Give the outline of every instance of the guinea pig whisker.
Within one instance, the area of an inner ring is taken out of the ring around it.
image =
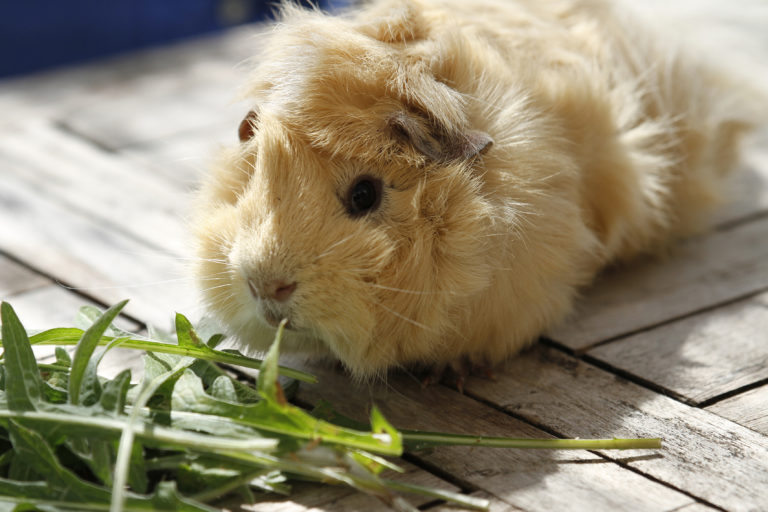
[[[314,258],[313,263],[315,263],[321,259],[331,254],[336,248],[345,243],[349,241],[355,235],[350,235],[330,245],[324,252]]]
[[[435,330],[421,323],[407,317],[387,307],[382,304],[377,302],[376,304],[396,317],[423,329],[430,332],[434,332]]]
[[[411,290],[387,286],[374,283],[368,283],[370,286],[390,291],[393,291],[405,293],[417,295],[432,295],[440,292],[434,292]]]
[[[173,283],[188,282],[192,282],[194,278],[188,277],[178,278],[154,281],[138,283],[128,284],[101,285],[97,286],[89,286],[77,287],[65,285],[57,281],[58,285],[65,289],[73,291],[86,291],[99,290],[128,289],[154,286]]]
[[[219,289],[224,288],[230,287],[231,286],[228,282],[224,284],[218,285],[202,289],[201,292],[208,292]]]

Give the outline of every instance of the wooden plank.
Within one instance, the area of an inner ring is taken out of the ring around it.
[[[122,158],[99,150],[87,142],[60,131],[46,123],[31,121],[0,131],[0,163],[4,170],[4,181],[15,180],[24,182],[36,190],[35,202],[47,197],[66,205],[71,209],[84,212],[94,219],[99,219],[155,246],[182,255],[187,247],[188,236],[181,220],[189,203],[184,192],[157,178],[151,170],[125,163]]]
[[[740,394],[709,406],[707,410],[768,436],[768,384]]]
[[[75,317],[80,307],[86,305],[98,305],[57,285],[50,285],[15,295],[8,299],[27,330],[43,330],[58,327],[68,327],[73,326]],[[128,368],[132,369],[132,377],[134,381],[138,380],[143,370],[143,365],[141,359],[143,352],[134,350],[118,349],[112,349],[103,359],[99,367],[99,374],[111,378],[124,369]],[[51,346],[34,346],[35,357],[41,361],[48,361],[54,357],[55,347]],[[118,327],[134,332],[140,327],[136,323],[120,316],[115,322]],[[75,347],[68,347],[71,353]]]
[[[231,144],[237,142],[236,126],[228,123],[217,127],[182,134],[124,149],[119,152],[127,162],[131,162],[144,169],[151,169],[154,175],[167,180],[180,190],[191,191],[196,185],[209,167],[217,149],[224,144]]]
[[[680,508],[675,510],[675,512],[713,512],[721,509],[714,508],[701,503],[694,503]]]
[[[598,347],[587,353],[592,356],[611,365],[669,390],[693,403],[699,403],[761,380],[768,377],[768,292],[730,305],[696,315]]]
[[[289,497],[268,494],[261,496],[256,495],[257,501],[253,504],[236,504],[234,500],[229,500],[221,506],[236,510],[251,511],[290,512],[314,510],[357,511],[367,510],[385,511],[392,510],[377,499],[348,487],[327,485],[304,482],[293,483]],[[406,471],[402,474],[389,470],[384,471],[380,477],[390,480],[458,492],[458,488],[451,484],[407,462],[396,461]],[[415,507],[423,506],[435,499],[416,495],[398,494]]]
[[[186,275],[182,261],[157,254],[157,250],[84,213],[55,202],[41,200],[34,186],[23,182],[5,178],[0,189],[0,249],[22,261],[26,261],[62,282],[76,285],[93,297],[106,304],[112,304],[126,298],[132,299],[125,310],[135,317],[165,329],[172,327],[173,311],[180,311],[194,318],[199,314],[198,303],[192,284]]]
[[[82,95],[71,102],[67,109],[55,118],[73,131],[112,149],[118,149],[228,122],[235,130],[247,109],[232,103],[249,70],[241,63],[254,55],[257,43],[256,35],[264,30],[262,24],[239,28],[218,39],[195,41],[165,49],[151,51],[132,64],[120,63],[131,70],[130,75],[113,73],[113,79],[105,84],[94,94]]]
[[[533,423],[545,425],[561,435],[573,437],[663,437],[665,448],[657,454],[630,451],[617,453],[604,451],[605,456],[699,498],[707,503],[733,511],[758,510],[768,502],[768,438],[710,412],[692,407],[639,386],[551,348],[538,345],[508,363],[504,372],[498,375],[495,382],[484,379],[470,379],[466,386],[467,393],[481,398]]]
[[[524,510],[503,501],[492,495],[481,491],[470,493],[470,496],[488,500],[490,504],[489,512],[521,512]],[[431,512],[455,512],[456,508],[448,504],[444,504],[433,508],[427,509]]]
[[[4,299],[18,293],[43,286],[50,282],[48,279],[14,262],[10,259],[0,253],[0,298]]]
[[[530,511],[567,510],[571,511],[616,510],[668,510],[692,502],[691,498],[586,452],[506,450],[477,447],[440,447],[428,452],[418,452],[414,455],[431,465],[449,473],[469,486],[493,495],[505,503]],[[312,366],[307,369],[319,377],[319,385],[299,387],[299,401],[315,404],[322,399],[328,400],[340,413],[362,420],[366,419],[369,404],[374,402],[397,428],[461,433],[490,436],[533,437],[549,437],[545,432],[442,386],[432,386],[424,389],[414,379],[394,374],[383,384],[366,387],[352,385],[348,378],[322,366]]]
[[[228,89],[225,101],[232,99],[232,84],[236,84],[243,72],[243,63],[252,56],[258,44],[256,36],[264,27],[257,24],[238,27],[221,33],[185,41],[175,44],[99,61],[95,63],[69,67],[0,82],[0,110],[4,114],[0,121],[0,126],[9,121],[14,122],[32,117],[54,118],[66,121],[69,116],[82,112],[91,116],[96,105],[105,105],[105,101],[119,97],[130,103],[130,97],[152,92],[156,81],[158,88],[166,87],[166,92],[170,92],[167,84],[172,82],[177,93],[182,83],[195,84],[200,90],[209,85],[213,91],[221,91],[223,87]],[[146,140],[154,138],[160,132],[167,133],[184,127],[185,122],[169,123],[172,118],[154,117],[163,122],[140,137]],[[195,93],[207,102],[203,119],[211,116],[211,97],[202,92]],[[136,115],[153,116],[146,104],[140,114],[126,109],[122,112],[132,118]],[[194,108],[183,114],[184,119],[195,119]],[[109,134],[120,132],[120,127],[106,127]],[[218,93],[214,92],[214,101],[218,102]],[[88,132],[102,137],[91,128]],[[155,98],[162,98],[162,94],[155,94]],[[178,109],[178,102],[171,108]],[[163,108],[160,103],[154,107]],[[140,102],[133,105],[141,107]]]
[[[768,212],[768,129],[763,129],[749,144],[744,155],[744,163],[741,170],[733,175],[729,184],[728,196],[729,200],[713,217],[713,225],[722,225],[738,221],[748,217]]]
[[[676,246],[666,259],[647,260],[625,268],[606,271],[585,294],[572,318],[549,332],[550,337],[574,350],[584,350],[597,343],[620,335],[649,327],[720,303],[749,295],[768,288],[768,219],[760,219],[687,241]]]
[[[74,321],[80,307],[87,305],[98,306],[94,302],[76,294],[56,284],[50,284],[43,287],[17,294],[6,299],[13,307],[23,324],[27,330],[43,330],[58,327],[69,327],[74,326]],[[139,325],[125,318],[119,318],[116,324],[126,330],[137,330]]]

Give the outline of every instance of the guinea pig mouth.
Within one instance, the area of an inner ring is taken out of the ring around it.
[[[267,324],[276,329],[284,318],[288,320],[285,326],[286,329],[291,330],[296,330],[292,323],[290,319],[286,315],[282,315],[271,310],[271,309],[264,307],[263,310],[263,317]]]

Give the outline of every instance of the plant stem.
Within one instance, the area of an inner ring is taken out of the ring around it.
[[[401,431],[405,443],[423,446],[454,445],[525,449],[582,449],[591,450],[662,449],[662,438],[631,439],[535,439],[491,437],[413,431]]]

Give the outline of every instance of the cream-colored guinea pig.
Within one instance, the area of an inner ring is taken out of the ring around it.
[[[382,0],[338,17],[287,6],[269,37],[245,93],[253,108],[240,126],[240,143],[224,152],[202,187],[196,229],[199,261],[196,271],[208,308],[244,346],[266,349],[281,318],[288,320],[284,349],[336,357],[357,377],[373,377],[389,368],[417,364],[437,366],[462,360],[480,364],[497,363],[525,346],[571,311],[576,292],[608,263],[652,251],[695,228],[702,212],[717,201],[722,179],[736,161],[738,140],[750,123],[731,86],[714,73],[670,51],[600,0]]]

